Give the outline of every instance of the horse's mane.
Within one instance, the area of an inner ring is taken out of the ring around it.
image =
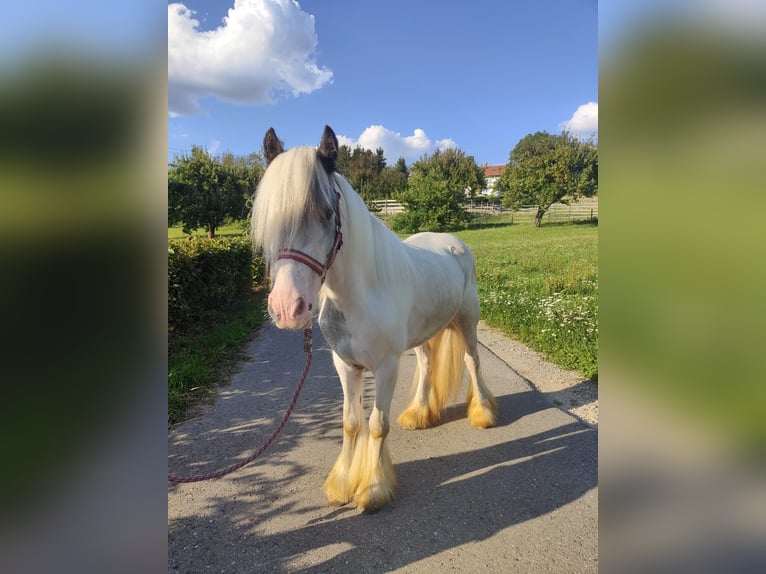
[[[376,285],[394,292],[411,282],[412,269],[402,243],[380,220],[369,212],[365,203],[343,176],[335,172],[329,177],[312,147],[296,147],[277,155],[265,172],[259,185],[253,206],[252,235],[254,244],[262,249],[266,262],[275,262],[279,248],[292,248],[308,222],[328,219],[334,204],[336,187],[341,194],[342,229],[344,241],[341,253],[355,263],[354,272]]]
[[[341,192],[347,213],[343,225],[349,232],[344,231],[344,248],[351,252],[349,258],[355,262],[355,274],[365,274],[368,282],[392,293],[396,293],[412,282],[412,270],[410,258],[406,256],[402,242],[380,219],[370,213],[364,201],[356,192],[342,175],[334,172],[333,176]]]

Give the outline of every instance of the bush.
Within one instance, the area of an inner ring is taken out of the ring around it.
[[[419,213],[411,211],[405,211],[394,216],[390,221],[391,228],[394,232],[402,234],[413,234],[419,232],[423,226],[423,219]]]
[[[260,256],[254,258],[250,239],[243,237],[210,239],[195,237],[187,239],[169,242],[168,257],[168,329],[184,329],[214,317],[222,311],[234,304],[244,301],[250,295],[253,285],[261,282],[263,278],[263,262]]]
[[[463,209],[462,204],[465,198],[463,190],[456,188],[451,188],[448,181],[438,172],[422,172],[414,169],[406,191],[398,195],[397,199],[405,206],[406,211],[395,216],[392,221],[392,229],[398,233],[415,233],[421,231],[448,232],[465,229],[466,224],[470,219],[468,212]]]
[[[396,233],[411,234],[424,231],[441,232],[453,232],[466,229],[467,225],[471,220],[471,215],[461,207],[454,209],[449,206],[443,206],[436,207],[425,205],[416,205],[408,208],[409,210],[394,216],[391,220],[391,227]]]

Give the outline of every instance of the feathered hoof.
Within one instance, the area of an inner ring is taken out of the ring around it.
[[[410,406],[398,417],[397,422],[402,428],[410,430],[431,428],[437,425],[440,421],[439,413],[435,413],[428,408],[420,408],[417,406]]]
[[[326,480],[323,488],[328,504],[332,506],[342,506],[352,501],[355,489],[350,487],[349,482],[348,472],[340,472],[333,468]]]
[[[359,487],[354,498],[354,502],[359,510],[366,513],[378,511],[393,501],[395,497],[396,493],[395,485],[391,485],[379,482],[363,487]]]
[[[467,415],[469,422],[474,428],[484,429],[496,426],[497,412],[497,407],[495,401],[482,402],[477,400],[473,400],[469,403]]]
[[[373,465],[369,465],[363,468],[359,483],[354,496],[354,503],[361,512],[373,512],[382,508],[394,500],[396,493],[397,480],[390,455],[384,444],[380,459],[376,457]]]

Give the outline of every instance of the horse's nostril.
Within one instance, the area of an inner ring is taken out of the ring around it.
[[[298,298],[295,312],[296,316],[301,315],[304,311],[306,307],[306,304],[305,299],[301,298]]]
[[[313,304],[309,303],[308,305],[308,309],[310,312],[313,308]]]

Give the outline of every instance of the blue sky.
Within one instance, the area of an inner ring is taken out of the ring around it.
[[[265,130],[272,125],[288,147],[317,144],[324,125],[329,123],[344,144],[384,148],[389,165],[403,155],[408,164],[437,147],[457,146],[482,164],[506,164],[510,150],[525,135],[542,130],[558,133],[568,120],[570,129],[588,136],[597,131],[597,2],[593,0],[480,1],[468,2],[393,0],[383,2],[303,0],[299,3],[275,0],[189,0],[169,6],[169,100],[168,159],[199,144],[214,153],[246,154],[260,149]]]

